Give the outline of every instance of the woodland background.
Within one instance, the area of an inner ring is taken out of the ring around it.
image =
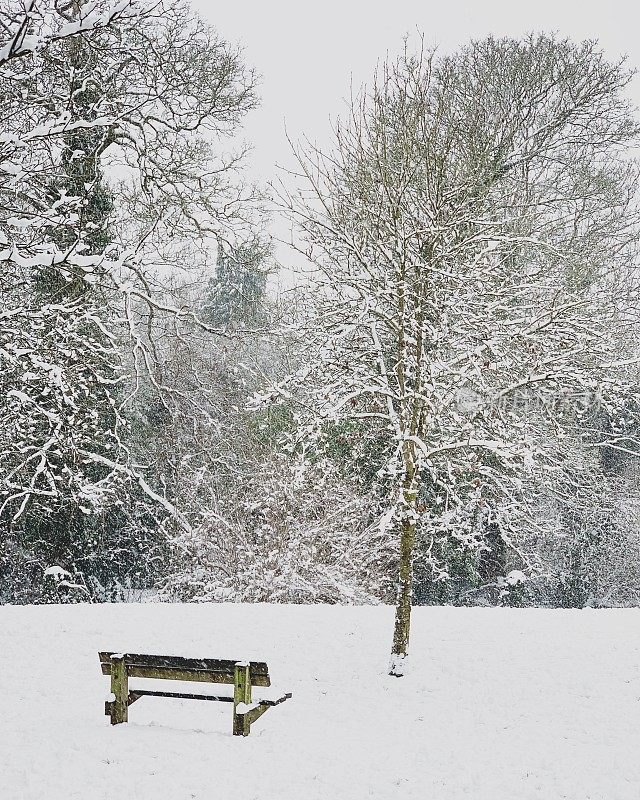
[[[296,149],[299,171],[271,189],[250,184],[243,172],[242,120],[259,101],[259,82],[244,55],[179,2],[1,2],[0,112],[0,602],[8,603],[159,600],[321,603],[407,603],[571,607],[639,604],[640,592],[638,265],[638,118],[628,99],[629,69],[604,57],[596,42],[575,43],[552,34],[471,42],[451,56],[408,48],[382,65],[368,86],[356,93],[325,154],[305,143]],[[306,262],[294,289],[277,296],[268,279],[277,269],[269,216],[276,207],[297,225],[293,246]]]

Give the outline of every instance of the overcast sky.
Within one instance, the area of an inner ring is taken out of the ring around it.
[[[261,107],[248,117],[243,134],[253,144],[252,175],[267,182],[276,176],[275,165],[293,165],[284,127],[294,139],[303,134],[323,145],[328,142],[329,120],[343,113],[352,82],[355,89],[371,78],[377,62],[400,51],[405,34],[415,41],[422,32],[428,45],[435,45],[447,53],[469,40],[490,34],[520,36],[531,31],[556,31],[575,40],[598,39],[611,60],[626,54],[632,67],[640,69],[640,12],[637,1],[613,0],[596,3],[591,0],[540,0],[526,3],[502,0],[388,0],[382,3],[377,0],[326,0],[317,3],[303,0],[216,0],[192,0],[193,7],[218,30],[223,38],[243,45],[246,63],[261,73]],[[640,77],[633,84],[633,100],[640,106]]]

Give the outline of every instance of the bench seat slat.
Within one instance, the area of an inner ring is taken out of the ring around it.
[[[178,669],[202,669],[213,671],[229,672],[233,673],[235,664],[241,660],[201,658],[188,658],[177,656],[164,656],[128,653],[123,653],[126,663]],[[250,664],[252,674],[265,676],[269,675],[266,662],[252,662]],[[98,652],[101,663],[110,663],[110,659],[114,652]]]

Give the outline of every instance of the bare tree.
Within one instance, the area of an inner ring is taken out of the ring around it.
[[[386,443],[378,475],[390,498],[382,523],[399,537],[398,593],[390,672],[401,676],[408,649],[416,535],[420,531],[428,545],[447,535],[462,549],[483,548],[488,524],[526,564],[526,554],[519,550],[522,532],[540,525],[534,514],[541,487],[563,465],[563,425],[575,423],[577,399],[598,395],[601,405],[618,409],[634,377],[624,363],[625,346],[621,341],[638,235],[637,166],[627,155],[638,129],[622,93],[630,78],[622,63],[608,64],[592,41],[579,45],[544,34],[518,41],[489,39],[472,43],[451,57],[405,54],[381,69],[372,88],[354,102],[349,120],[336,126],[334,148],[326,155],[310,147],[299,153],[301,189],[284,197],[306,240],[305,250],[317,269],[312,273],[314,304],[301,338],[306,365],[262,398],[266,402],[293,397],[298,404],[301,437],[320,446],[330,425],[347,419]]]

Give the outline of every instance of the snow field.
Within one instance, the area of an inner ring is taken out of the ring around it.
[[[563,611],[551,610],[416,608],[414,613],[409,673],[399,680],[386,675],[393,611],[388,607],[142,604],[0,607],[0,675],[2,679],[2,713],[0,717],[0,800],[206,800],[232,798],[243,800],[460,800],[567,800],[638,800],[640,792],[640,610]],[[130,723],[112,728],[102,712],[110,681],[99,672],[98,649],[268,661],[274,691],[293,691],[293,698],[256,721],[249,738],[231,737],[231,704],[143,698],[130,708]]]

